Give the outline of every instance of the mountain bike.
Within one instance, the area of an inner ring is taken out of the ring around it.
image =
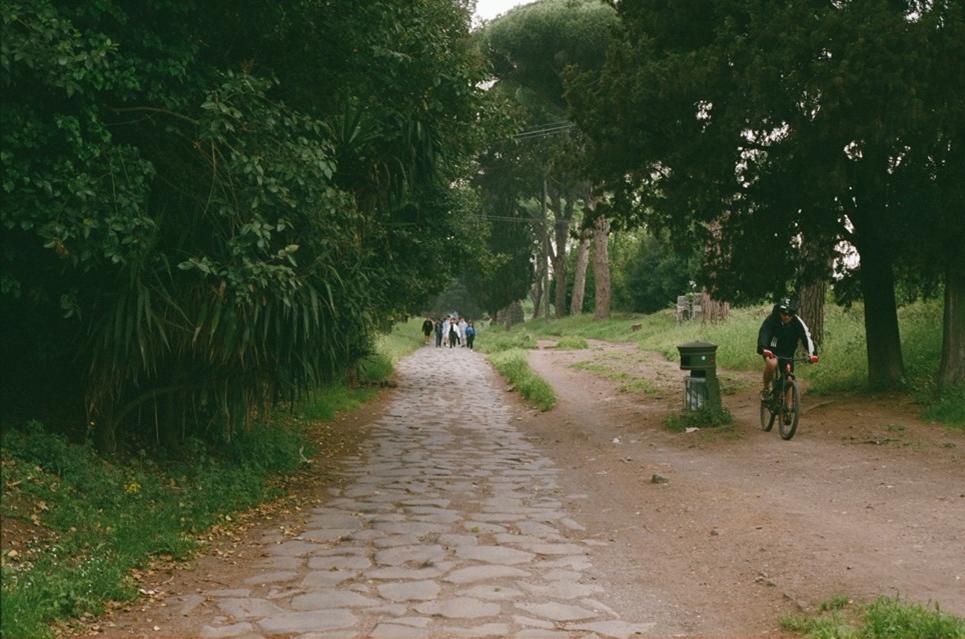
[[[790,358],[778,357],[778,372],[772,383],[772,391],[770,400],[761,400],[760,415],[761,429],[768,433],[773,427],[775,421],[779,419],[779,433],[783,440],[789,440],[794,436],[799,422],[800,412],[800,402],[799,391],[793,370],[793,362],[812,362],[811,358]]]

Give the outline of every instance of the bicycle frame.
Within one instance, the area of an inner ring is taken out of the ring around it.
[[[778,357],[777,375],[772,381],[772,396],[769,402],[762,402],[761,409],[761,425],[763,430],[770,431],[775,420],[779,419],[780,426],[779,431],[782,438],[788,440],[792,438],[798,425],[800,411],[798,389],[792,363],[799,361],[810,361],[806,358],[794,358]]]

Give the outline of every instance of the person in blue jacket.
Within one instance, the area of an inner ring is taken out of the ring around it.
[[[784,298],[775,305],[771,313],[764,321],[759,330],[757,346],[757,353],[764,357],[764,362],[762,400],[767,401],[770,397],[770,386],[780,360],[790,360],[793,370],[793,358],[799,343],[804,347],[811,362],[818,362],[816,346],[806,324],[797,314],[797,304],[788,298]]]

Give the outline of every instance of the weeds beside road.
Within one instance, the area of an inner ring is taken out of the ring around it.
[[[314,456],[321,465],[338,456],[345,445],[345,433],[339,433],[331,422],[337,413],[355,409],[378,394],[376,386],[392,374],[395,361],[422,344],[413,321],[380,338],[376,351],[359,365],[357,387],[340,381],[323,387],[293,407],[279,407],[266,423],[258,425],[227,443],[215,446],[193,439],[178,452],[158,458],[156,452],[135,449],[107,460],[87,446],[74,443],[34,422],[25,427],[3,428],[1,481],[2,487],[2,618],[0,635],[9,639],[50,637],[53,622],[99,615],[109,601],[130,601],[140,596],[136,574],[156,561],[179,561],[205,546],[219,528],[230,527],[234,514],[275,499],[285,492],[285,478]]]

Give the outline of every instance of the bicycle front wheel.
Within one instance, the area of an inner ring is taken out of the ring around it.
[[[776,413],[772,412],[770,406],[770,402],[761,400],[760,409],[760,423],[763,431],[768,432],[772,429],[776,417]]]
[[[788,380],[781,415],[781,419],[779,429],[779,433],[784,440],[789,440],[795,435],[799,420],[799,397],[797,385],[793,380]]]

